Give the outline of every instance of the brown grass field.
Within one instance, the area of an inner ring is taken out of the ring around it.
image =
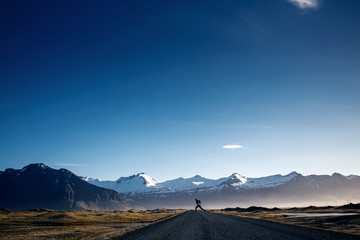
[[[4,209],[0,209],[0,239],[106,239],[110,239],[118,237],[126,233],[157,222],[171,218],[182,213],[187,210],[177,210],[161,209],[142,211],[133,210],[125,211],[57,211],[46,209],[37,209],[26,211],[14,212]],[[341,209],[334,207],[314,207],[282,209],[265,209],[254,207],[246,209],[234,209],[210,210],[213,212],[238,216],[243,217],[260,219],[312,228],[355,234],[360,235],[360,215],[346,216],[304,217],[287,216],[283,213],[360,213],[359,207]]]
[[[0,210],[0,239],[91,239],[109,239],[118,237],[128,232],[147,225],[173,217],[184,212],[184,210],[172,210],[162,209],[143,211],[130,210],[128,211],[57,211],[46,209],[35,209],[35,210],[12,212],[4,210]]]
[[[303,217],[295,216],[288,216],[283,213],[360,213],[360,209],[357,207],[352,209],[351,207],[347,209],[340,209],[336,207],[313,207],[313,206],[305,208],[272,209],[266,210],[256,210],[256,207],[250,211],[238,210],[237,212],[235,209],[221,210],[211,210],[214,212],[249,218],[253,218],[277,222],[286,224],[290,224],[304,227],[320,229],[329,231],[333,231],[360,235],[360,215],[340,216]]]

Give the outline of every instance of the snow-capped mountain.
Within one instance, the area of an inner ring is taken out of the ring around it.
[[[275,175],[258,178],[249,178],[236,173],[224,178],[214,179],[210,179],[197,175],[190,178],[179,178],[162,182],[157,181],[148,175],[143,173],[127,177],[120,178],[116,181],[104,181],[98,180],[92,181],[89,177],[88,181],[95,185],[116,190],[132,202],[133,207],[150,209],[153,208],[192,208],[194,203],[194,198],[201,199],[206,206],[211,208],[234,207],[246,207],[254,205],[269,206],[269,207],[317,205],[322,205],[335,202],[340,203],[345,203],[349,200],[360,201],[360,177],[355,175],[346,176],[336,173],[332,175],[314,175],[304,176],[296,172],[292,172],[286,175]]]
[[[251,189],[271,187],[277,186],[289,181],[299,174],[295,172],[293,172],[287,175],[276,175],[259,178],[247,178],[237,173],[235,173],[228,177],[216,179],[211,179],[203,177],[199,175],[189,178],[179,178],[162,182],[158,181],[145,173],[140,173],[127,177],[121,177],[115,181],[101,181],[101,180],[88,177],[84,177],[83,179],[97,186],[115,190],[120,193],[127,195],[135,195],[141,193],[170,193],[187,191],[188,192],[192,192],[197,190],[204,191],[204,190],[213,191],[225,188],[232,188],[236,190],[245,189]]]
[[[183,178],[181,177],[176,179],[158,183],[158,185],[171,192],[183,191],[196,189],[201,188],[205,188],[214,187],[218,185],[222,182],[226,180],[226,178],[222,178],[215,180],[206,178],[199,175],[189,178]]]
[[[265,177],[257,178],[247,178],[240,175],[236,173],[232,174],[227,180],[221,183],[222,188],[223,187],[232,187],[236,189],[252,189],[263,188],[274,187],[285,183],[296,177],[299,174],[296,172],[292,172],[284,176],[279,174]]]
[[[160,182],[145,173],[138,173],[138,174],[127,177],[120,177],[118,180],[114,181],[103,181],[99,179],[95,179],[90,177],[83,177],[84,180],[97,186],[114,190],[120,193],[138,193],[156,190],[161,188],[163,187],[156,185]]]

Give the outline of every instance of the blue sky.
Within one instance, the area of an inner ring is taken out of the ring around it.
[[[54,168],[66,168],[78,174],[106,179],[114,179],[140,172],[146,172],[160,181],[181,176],[188,177],[198,174],[212,178],[227,176],[234,172],[250,177],[255,177],[295,171],[305,174],[331,174],[336,171],[345,174],[360,174],[359,148],[360,138],[360,2],[355,0],[303,0],[191,1],[42,1],[36,2],[0,1],[0,169],[21,167],[34,162],[42,162]],[[227,149],[223,145],[239,145],[243,148]]]

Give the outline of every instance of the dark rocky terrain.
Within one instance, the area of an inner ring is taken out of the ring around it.
[[[65,169],[53,169],[41,163],[27,165],[20,170],[11,169],[7,169],[3,172],[0,172],[0,206],[14,211],[38,208],[46,208],[58,210],[78,210],[82,209],[99,210],[123,210],[128,208],[127,202],[120,194],[115,191],[98,187],[90,184],[71,172]]]

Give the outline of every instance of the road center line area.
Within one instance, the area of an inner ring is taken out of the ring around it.
[[[359,239],[359,236],[348,234],[327,231],[301,227],[262,220],[238,217],[208,212],[200,212],[188,211],[176,217],[149,226],[130,233],[117,239],[128,240],[134,239],[145,240],[155,239],[160,240],[197,240],[202,239],[239,240],[266,239],[270,240],[281,239],[320,239],[324,240],[341,239]]]

